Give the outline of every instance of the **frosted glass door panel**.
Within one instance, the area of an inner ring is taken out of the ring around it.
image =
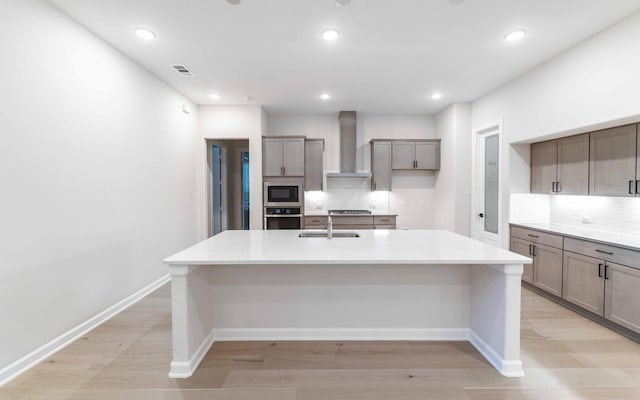
[[[498,135],[493,135],[485,138],[484,190],[484,231],[496,234],[498,233],[498,193],[499,171],[499,146]]]

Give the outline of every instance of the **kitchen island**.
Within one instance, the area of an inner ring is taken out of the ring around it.
[[[173,354],[169,377],[184,378],[191,376],[214,341],[271,340],[468,340],[504,376],[514,377],[523,375],[520,357],[520,279],[524,264],[532,261],[528,258],[448,231],[428,230],[360,230],[358,238],[300,238],[297,230],[254,230],[250,231],[226,231],[167,258],[172,282],[172,308]]]

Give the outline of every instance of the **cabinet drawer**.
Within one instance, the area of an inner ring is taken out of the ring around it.
[[[394,216],[374,216],[373,219],[373,223],[376,225],[388,225],[395,224],[396,222],[396,217]]]
[[[369,230],[373,229],[373,225],[371,224],[338,224],[334,223],[333,225],[333,229],[336,230],[352,230],[365,229]]]
[[[312,225],[325,225],[326,228],[327,221],[327,217],[325,216],[305,216],[304,221],[305,226]]]
[[[527,240],[533,243],[546,245],[557,248],[562,249],[563,247],[563,236],[535,230],[512,226],[511,229],[511,234],[512,236]]]
[[[609,261],[636,268],[640,268],[640,252],[600,243],[593,242],[585,240],[570,238],[565,238],[564,245],[564,250],[603,260]]]
[[[384,225],[376,224],[374,227],[374,229],[390,229],[394,230],[396,229],[396,225],[395,224],[391,225]]]
[[[313,225],[305,224],[304,229],[319,229],[323,230],[327,229],[326,223],[325,225]]]
[[[332,219],[334,227],[337,225],[373,225],[373,216],[332,216]]]

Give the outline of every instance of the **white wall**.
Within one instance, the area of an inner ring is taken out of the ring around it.
[[[192,243],[196,240],[196,200],[189,195],[195,190],[194,139],[197,127],[195,105],[44,1],[1,1],[0,48],[4,62],[0,63],[1,96],[0,101],[0,251],[2,258],[0,272],[0,371],[28,353],[167,274],[162,259]],[[184,103],[194,112],[189,115],[182,113]]]
[[[503,143],[507,148],[505,161],[508,166],[508,176],[502,176],[502,183],[510,190],[505,190],[502,198],[503,232],[508,230],[509,192],[522,192],[528,181],[527,156],[521,147],[510,147],[513,142],[528,142],[622,124],[640,120],[640,103],[638,99],[640,92],[640,53],[637,45],[640,41],[640,13],[630,17],[472,103],[472,126],[475,128],[503,119]],[[508,246],[507,235],[503,235],[503,246]]]
[[[244,139],[249,140],[250,186],[250,229],[262,229],[262,146],[263,122],[266,118],[264,112],[260,106],[199,106],[198,110],[199,122],[198,120],[197,159],[198,205],[198,236],[201,240],[207,237],[208,212],[207,181],[210,177],[208,173],[206,139]]]
[[[436,210],[433,227],[437,229],[444,229],[470,236],[470,170],[471,130],[470,126],[471,120],[471,108],[469,103],[458,103],[447,108],[436,115],[436,129],[437,135],[441,140],[441,167],[437,174],[434,208]]]
[[[388,196],[389,210],[398,214],[397,228],[427,229],[432,227],[434,215],[434,199],[436,176],[435,172],[395,171],[393,175],[392,190]],[[369,140],[374,139],[401,139],[436,138],[434,117],[423,115],[377,115],[357,113],[357,155],[356,168],[360,171],[370,171],[370,151]],[[267,133],[271,135],[305,135],[311,138],[325,138],[325,172],[339,172],[339,126],[337,113],[328,115],[276,115],[268,117]],[[365,203],[369,201],[379,204],[383,204],[378,193],[375,198],[367,199]],[[367,185],[362,185],[362,182],[356,182],[359,188],[366,190]],[[333,202],[332,207],[338,206]],[[355,201],[359,204],[363,201]]]

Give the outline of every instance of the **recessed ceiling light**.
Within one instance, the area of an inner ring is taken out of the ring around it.
[[[246,103],[252,102],[254,99],[253,97],[249,96],[245,96],[244,98],[243,96],[243,101]]]
[[[524,29],[518,29],[505,34],[504,39],[509,42],[514,42],[519,40],[523,38],[526,34],[526,30]]]
[[[337,40],[339,36],[339,32],[335,29],[324,29],[326,30],[322,31],[322,36],[324,40],[329,41],[333,41]]]
[[[226,0],[229,4],[236,5],[237,5],[241,3],[241,0]]]
[[[326,101],[330,99],[331,97],[332,96],[328,93],[322,93],[320,96],[320,98],[324,101]]]
[[[349,5],[351,2],[351,0],[335,0],[336,5],[340,6],[341,7]]]
[[[221,95],[217,93],[213,93],[209,94],[209,97],[214,100],[218,100],[221,99]]]
[[[463,3],[464,0],[448,0],[448,3],[451,5],[458,5],[462,3]]]
[[[442,98],[443,96],[443,94],[439,92],[438,92],[431,94],[431,99],[436,100],[438,100]]]
[[[145,27],[135,27],[134,30],[135,34],[140,38],[144,40],[152,40],[156,38],[156,34],[152,31],[149,29]]]

